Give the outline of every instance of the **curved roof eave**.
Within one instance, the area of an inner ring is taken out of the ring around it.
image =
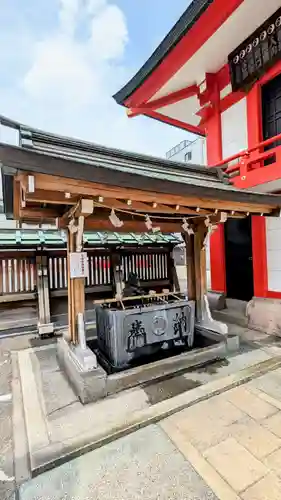
[[[185,35],[213,2],[215,0],[193,0],[171,30],[166,36],[150,57],[136,74],[121,90],[116,93],[113,97],[118,104],[124,105],[126,100],[134,93],[136,89],[140,87],[147,77],[148,77]]]

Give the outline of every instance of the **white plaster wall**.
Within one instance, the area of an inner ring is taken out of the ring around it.
[[[0,213],[0,229],[16,229],[16,221],[14,220],[7,220],[5,215],[2,213]]]
[[[246,98],[244,98],[221,114],[222,136],[222,148],[223,158],[229,157],[243,150],[248,148],[247,116],[247,103]]]
[[[267,255],[268,279],[268,290],[276,292],[281,292],[281,218],[273,217],[271,218],[266,218],[266,233]]]

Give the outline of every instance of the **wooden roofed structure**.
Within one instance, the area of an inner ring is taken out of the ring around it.
[[[56,222],[57,228],[66,230],[67,235],[68,255],[82,251],[84,231],[142,232],[183,233],[187,244],[187,262],[189,299],[197,300],[197,321],[204,321],[206,285],[205,252],[206,235],[214,226],[224,221],[229,217],[246,217],[250,214],[272,216],[280,215],[281,197],[238,190],[232,186],[228,178],[218,169],[208,169],[195,165],[187,165],[149,156],[126,152],[51,134],[27,127],[2,117],[0,122],[19,130],[19,147],[0,143],[0,159],[2,166],[4,205],[6,215],[23,222],[36,223]],[[83,314],[85,307],[84,278],[71,278],[68,258],[69,333],[72,343],[78,343],[77,316]]]

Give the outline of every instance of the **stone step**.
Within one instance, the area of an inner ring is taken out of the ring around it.
[[[235,299],[226,298],[226,301],[227,309],[234,310],[241,313],[242,315],[246,316],[246,311],[248,302],[246,301],[239,300]]]
[[[235,310],[237,309],[228,309],[230,308],[219,311],[214,311],[213,310],[212,315],[215,320],[236,325],[247,328],[248,324],[248,320],[244,313],[240,313],[242,312]]]

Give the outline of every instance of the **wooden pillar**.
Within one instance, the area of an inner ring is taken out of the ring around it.
[[[79,339],[78,324],[78,316],[80,312],[84,318],[85,308],[85,278],[78,277],[74,278],[71,277],[71,272],[70,255],[76,252],[76,235],[68,229],[67,236],[67,272],[68,294],[68,314],[69,336],[70,341],[75,344],[78,344]]]
[[[186,260],[187,276],[187,280],[188,300],[196,300],[196,285],[195,280],[196,282],[195,272],[194,249],[194,234],[188,235],[187,233],[183,233],[183,237],[186,245]]]
[[[196,301],[196,320],[198,321],[202,320],[202,316],[204,309],[204,297],[207,293],[206,270],[206,250],[204,245],[204,241],[207,233],[207,229],[203,221],[202,223],[194,228],[194,234],[189,235],[186,233],[183,235],[186,243],[186,255],[187,277],[188,299]]]
[[[197,226],[194,237],[194,252],[195,272],[196,304],[196,320],[198,321],[202,320],[203,316],[202,316],[205,306],[204,301],[204,297],[207,293],[206,270],[206,249],[204,245],[204,241],[207,233],[207,229],[204,223]]]
[[[89,199],[82,199],[76,206],[71,208],[62,218],[68,221],[67,230],[67,272],[68,294],[68,313],[69,335],[69,340],[74,344],[79,344],[82,349],[86,349],[86,344],[84,324],[85,304],[85,276],[88,274],[82,270],[82,264],[88,267],[84,252],[82,252],[83,246],[84,218],[92,214],[94,209],[93,200]],[[77,266],[75,273],[72,267],[74,261]]]

